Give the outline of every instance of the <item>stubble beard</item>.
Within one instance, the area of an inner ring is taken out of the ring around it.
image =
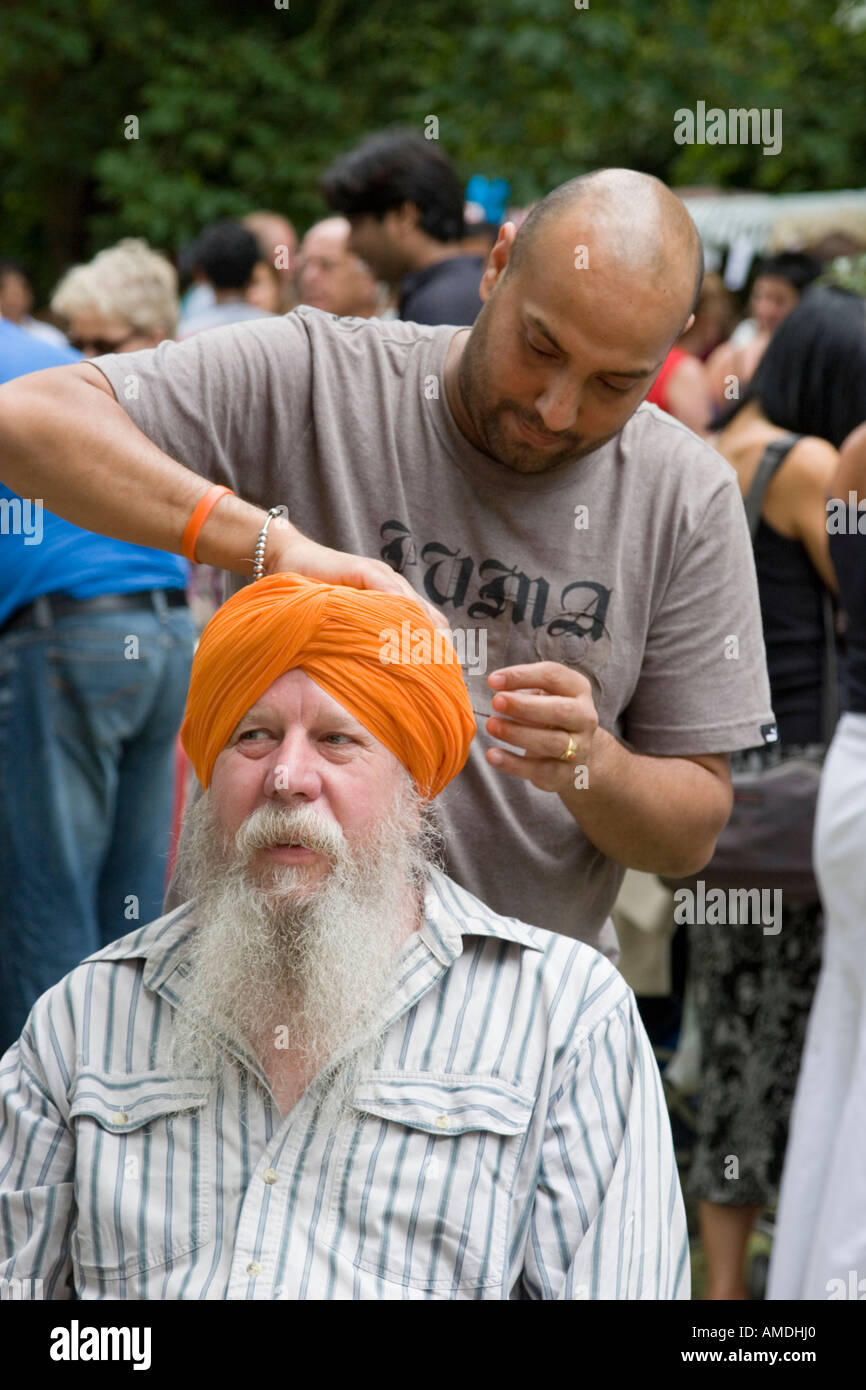
[[[406,780],[389,815],[364,837],[362,847],[349,845],[339,826],[307,808],[259,807],[230,842],[226,840],[207,791],[187,812],[178,849],[177,884],[184,898],[195,898],[195,930],[188,957],[189,970],[174,1022],[172,1066],[181,1075],[206,1079],[218,1087],[248,1068],[251,1054],[267,1074],[270,1065],[285,1061],[315,1085],[320,1121],[336,1125],[348,1112],[354,1076],[375,1064],[388,1020],[382,1009],[395,982],[397,957],[417,918],[432,863],[441,857],[441,835],[428,808],[424,808],[420,834],[407,832],[407,811],[420,803]],[[260,848],[293,839],[328,856],[332,864],[322,884],[310,884],[310,869],[277,863],[261,865]]]
[[[519,441],[510,431],[509,421],[516,416],[531,428],[545,433],[543,422],[522,404],[509,398],[496,399],[495,375],[487,368],[493,357],[486,320],[482,321],[488,306],[484,305],[469,336],[457,365],[457,382],[463,405],[471,421],[482,451],[498,462],[521,474],[538,474],[567,462],[576,462],[599,449],[617,434],[617,430],[602,438],[589,440],[586,436],[574,433],[562,434],[562,443],[543,450],[536,448],[528,441]]]

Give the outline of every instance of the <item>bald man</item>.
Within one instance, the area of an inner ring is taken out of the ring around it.
[[[207,791],[186,816],[179,854],[186,904],[91,957],[37,1003],[20,1038],[0,1064],[0,1277],[51,1299],[688,1299],[689,1266],[685,1215],[660,1077],[631,992],[613,967],[589,948],[492,912],[437,869],[430,800],[460,770],[476,728],[455,656],[436,658],[432,624],[410,600],[277,574],[232,597],[205,628],[194,663],[182,738]],[[383,664],[379,634],[395,618],[431,644],[427,660]]]
[[[381,287],[365,263],[349,249],[350,225],[346,218],[333,217],[322,220],[311,227],[302,240],[297,263],[298,302],[337,315],[370,318],[379,312]]]
[[[0,389],[0,469],[5,481],[88,528],[174,551],[210,479],[242,495],[219,500],[200,533],[196,558],[247,579],[266,509],[283,504],[290,519],[273,522],[266,536],[265,569],[421,595],[452,631],[467,661],[467,681],[479,731],[465,769],[440,799],[450,874],[496,910],[617,952],[609,915],[626,866],[673,876],[696,873],[708,861],[731,806],[729,751],[775,740],[752,555],[736,477],[720,456],[677,421],[642,402],[674,341],[691,322],[703,260],[697,233],[681,202],[657,180],[628,170],[607,170],[566,183],[540,202],[519,229],[504,225],[481,281],[482,309],[472,329],[336,319],[307,307],[278,320],[239,326],[186,343],[42,373]]]

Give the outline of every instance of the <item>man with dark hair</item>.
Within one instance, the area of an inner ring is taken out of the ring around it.
[[[350,249],[367,263],[378,278],[400,286],[400,318],[429,325],[471,325],[481,309],[479,286],[485,258],[461,254],[460,247],[464,232],[462,187],[452,164],[435,144],[412,131],[398,129],[374,134],[334,162],[321,181],[322,191],[331,208],[347,217],[351,225]]]
[[[177,337],[181,340],[208,329],[245,320],[270,316],[267,312],[246,301],[245,294],[252,280],[255,267],[262,257],[259,243],[251,230],[235,221],[227,220],[209,224],[196,241],[190,253],[197,280],[211,288],[214,298],[213,305],[181,321]]]
[[[0,469],[12,488],[26,485],[88,527],[175,550],[213,482],[238,490],[207,511],[195,559],[249,577],[266,510],[283,505],[291,521],[272,518],[260,550],[266,573],[296,570],[312,578],[422,596],[480,660],[470,660],[467,682],[479,729],[466,766],[440,799],[451,875],[494,909],[616,951],[609,914],[627,866],[680,878],[706,865],[731,808],[728,752],[774,739],[752,552],[736,475],[717,453],[674,419],[641,404],[673,343],[690,323],[700,256],[698,233],[682,202],[654,177],[614,168],[581,180],[549,221],[503,226],[482,278],[483,309],[471,329],[334,318],[313,308],[125,359],[110,357],[0,389]],[[140,387],[133,400],[123,387],[131,371]],[[530,248],[512,262],[526,233]]]

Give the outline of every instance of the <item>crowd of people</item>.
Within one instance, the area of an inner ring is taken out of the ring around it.
[[[688,1222],[657,1059],[658,1013],[623,980],[611,914],[627,868],[673,883],[710,881],[739,776],[772,777],[796,764],[821,769],[812,890],[784,893],[772,932],[751,921],[692,920],[674,939],[701,1043],[696,1136],[681,1179],[697,1206],[709,1299],[748,1298],[748,1250],[756,1221],[777,1212],[768,1297],[822,1298],[866,1262],[866,1198],[856,1148],[866,1120],[865,876],[859,847],[866,827],[866,523],[855,525],[866,489],[866,306],[807,248],[757,259],[741,317],[680,199],[651,177],[613,169],[571,180],[526,209],[506,209],[507,184],[463,183],[436,142],[391,129],[339,156],[320,180],[328,214],[299,237],[290,218],[270,210],[212,223],[170,256],[130,237],[65,272],[37,319],[28,271],[0,261],[0,764],[0,1091],[0,1276],[43,1280],[52,1297],[375,1297],[688,1298]],[[484,634],[485,669],[462,671],[457,656],[383,661],[380,632]],[[831,535],[829,497],[853,498],[854,525]],[[120,1183],[126,1161],[147,1150],[151,1187]],[[230,1193],[212,1222],[205,1199],[218,1168]],[[772,863],[742,886],[776,889]],[[166,1188],[192,1194],[165,1214]]]

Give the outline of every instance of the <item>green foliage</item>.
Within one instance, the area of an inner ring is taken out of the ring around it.
[[[479,0],[471,7],[453,0],[291,0],[287,10],[261,0],[249,8],[227,0],[179,0],[147,5],[138,0],[40,0],[40,6],[4,10],[0,48],[0,254],[18,256],[34,268],[44,292],[65,266],[123,235],[138,234],[172,252],[211,218],[268,206],[284,211],[302,228],[324,211],[316,182],[331,159],[365,133],[399,121],[423,131],[426,115],[438,116],[440,141],[464,174],[506,175],[520,204],[585,169],[613,164],[643,168],[672,182],[786,191],[866,185],[862,133],[866,126],[866,30],[852,1],[754,0],[589,0],[589,9],[576,9],[572,0]],[[783,151],[764,157],[759,146],[676,145],[674,113],[701,100],[710,106],[782,109]],[[124,138],[129,115],[139,118],[139,139]]]
[[[862,296],[866,296],[866,254],[853,257],[849,256],[838,257],[832,260],[816,283],[837,287]]]

